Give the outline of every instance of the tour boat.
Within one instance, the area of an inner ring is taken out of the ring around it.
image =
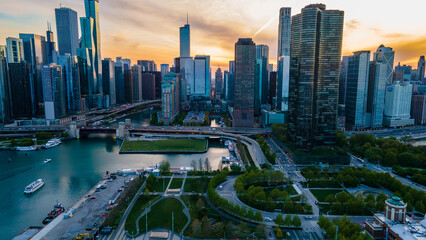
[[[56,146],[62,143],[60,139],[54,138],[56,139],[52,139],[47,142],[44,146],[46,148],[51,148]]]
[[[48,215],[43,221],[42,223],[45,224],[47,224],[54,220],[57,217],[62,213],[65,212],[65,208],[63,207],[61,203],[58,203],[54,205],[54,207]]]
[[[24,191],[25,194],[31,194],[35,192],[43,186],[45,182],[43,179],[38,179],[27,186]]]

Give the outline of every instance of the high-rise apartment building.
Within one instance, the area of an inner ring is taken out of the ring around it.
[[[45,119],[48,120],[52,120],[61,118],[66,115],[66,88],[65,83],[63,79],[62,72],[62,67],[59,65],[51,64],[49,65],[44,65],[42,68],[42,72],[43,94],[44,99]]]
[[[349,57],[347,66],[346,101],[345,115],[346,113],[345,126],[348,131],[354,130],[360,130],[369,127],[369,124],[367,122],[367,109],[368,87],[369,77],[370,55],[370,51],[360,51],[354,53],[354,55]]]
[[[57,38],[58,42],[59,55],[69,54],[72,56],[76,56],[77,52],[76,51],[79,46],[78,20],[77,12],[69,8],[61,7],[55,9],[56,25]]]
[[[6,52],[6,58],[8,63],[19,63],[24,60],[24,47],[23,40],[21,39],[9,37],[7,38],[6,39],[6,47],[7,45]]]
[[[233,125],[235,127],[253,127],[254,122],[255,98],[254,100],[255,92],[255,70],[256,46],[251,38],[240,38],[235,45],[235,63],[234,92]]]
[[[293,16],[292,20],[291,35],[291,55],[290,78],[289,107],[289,137],[291,142],[297,147],[304,149],[311,149],[317,146],[328,145],[334,145],[336,140],[336,131],[337,125],[339,77],[341,59],[344,16],[343,11],[335,10],[326,10],[326,6],[322,4],[312,4],[303,8],[300,14]]]
[[[291,39],[291,25],[292,23],[291,8],[284,7],[280,9],[279,19],[278,40],[277,68],[277,87],[276,93],[277,99],[275,107],[279,110],[284,111],[288,111],[289,86],[290,70],[290,61]]]
[[[179,112],[179,78],[177,74],[170,72],[165,76],[161,86],[162,92],[162,112],[160,120],[166,124],[170,123],[176,116]]]

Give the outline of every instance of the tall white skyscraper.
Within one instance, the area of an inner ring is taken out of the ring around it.
[[[410,125],[414,125],[414,119],[410,119],[411,102],[412,94],[412,84],[396,82],[387,86],[386,93],[386,98],[384,114],[384,125],[390,127],[401,127]]]
[[[6,47],[7,45],[6,52],[6,58],[8,63],[18,63],[24,60],[24,51],[23,40],[21,39],[9,37],[10,38],[6,38]]]

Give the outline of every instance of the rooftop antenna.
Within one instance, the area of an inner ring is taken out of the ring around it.
[[[189,16],[187,12],[187,25],[189,25]]]

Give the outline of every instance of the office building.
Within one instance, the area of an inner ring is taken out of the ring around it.
[[[225,70],[223,73],[223,82],[222,95],[222,99],[224,99],[226,101],[228,99],[229,83],[229,71]]]
[[[162,76],[164,76],[170,71],[169,66],[169,64],[161,64],[161,72]]]
[[[107,96],[108,101],[105,106],[111,106],[116,105],[117,102],[116,97],[116,85],[115,76],[116,78],[115,71],[115,62],[108,58],[102,60],[102,80],[103,92],[105,96]]]
[[[195,89],[194,82],[194,59],[191,57],[180,57],[178,63],[180,75],[182,79],[186,79],[187,85],[187,86],[189,89],[188,93],[190,95],[194,94]]]
[[[347,84],[348,65],[349,60],[349,56],[343,56],[342,58],[340,71],[339,90],[339,104],[341,105],[345,105],[346,98]]]
[[[141,66],[137,65],[133,65],[131,69],[132,70],[133,78],[133,102],[137,102],[142,101],[142,70]]]
[[[262,110],[262,115],[261,121],[262,119],[262,124],[264,127],[269,126],[273,124],[283,124],[285,121],[285,117],[284,113],[275,111]]]
[[[116,99],[116,103],[119,104],[124,104],[125,102],[125,96],[124,77],[124,65],[121,59],[122,58],[116,58],[115,67],[115,85]]]
[[[180,27],[180,35],[179,33],[180,39],[180,57],[190,57],[190,26],[188,20],[186,24],[182,27]]]
[[[80,83],[77,65],[77,60],[76,56],[72,56],[67,53],[62,56],[58,56],[58,65],[60,65],[62,69],[62,75],[66,90],[66,114],[77,114],[81,113],[81,102]]]
[[[219,67],[215,73],[215,94],[217,99],[221,99],[223,95],[223,74],[221,68]]]
[[[417,80],[421,81],[424,81],[425,75],[425,70],[426,66],[424,65],[426,65],[425,56],[421,56],[418,62],[417,69],[419,72],[419,79]]]
[[[279,19],[278,40],[277,68],[276,104],[275,108],[285,112],[288,111],[289,86],[290,70],[290,61],[291,39],[291,25],[292,23],[291,8],[286,8],[284,7],[280,9]]]
[[[31,66],[29,63],[22,62],[18,63],[8,63],[10,91],[10,103],[12,107],[12,115],[13,119],[25,118],[29,118],[34,117],[36,113],[34,91],[32,84],[31,71]]]
[[[369,76],[370,56],[370,51],[360,51],[354,53],[354,55],[349,57],[348,62],[346,91],[345,124],[346,129],[350,131],[353,130],[361,130],[370,126],[367,122],[367,109],[368,87]]]
[[[48,29],[46,32],[45,52],[46,56],[46,63],[49,64],[53,63],[57,63],[57,59],[58,53],[56,50],[56,44],[54,40],[54,35],[51,29],[50,23],[49,22]]]
[[[227,95],[226,101],[231,105],[233,105],[234,99],[234,95],[235,77],[234,79],[235,73],[235,61],[229,61],[229,71],[227,83],[227,91],[226,95]]]
[[[137,62],[137,66],[138,65],[142,67],[142,71],[145,72],[150,72],[157,71],[157,67],[154,61],[150,60],[138,60]]]
[[[77,53],[76,51],[79,46],[79,42],[78,21],[77,12],[69,8],[61,7],[61,8],[55,8],[56,27],[59,55],[69,54],[74,57]]]
[[[396,82],[387,86],[386,91],[385,100],[384,121],[384,125],[390,127],[402,127],[412,125],[414,125],[414,119],[410,118],[411,103],[412,91],[412,85],[406,82],[400,83],[401,82]]]
[[[8,63],[19,63],[24,60],[24,49],[23,40],[21,39],[9,37],[7,38],[6,39],[6,47],[7,45],[6,52],[6,58]]]
[[[272,106],[276,106],[275,101],[276,103],[277,85],[277,72],[275,72],[273,71],[269,73],[270,77],[269,78],[269,94],[268,103]]]
[[[255,93],[255,68],[256,46],[251,38],[240,38],[235,45],[235,56],[234,97],[233,120],[233,127],[253,127],[254,123]]]
[[[209,99],[210,97],[210,85],[211,81],[210,64],[210,56],[202,55],[197,55],[194,59],[194,82],[192,83],[191,90],[191,95],[202,97]]]
[[[266,45],[256,45],[256,54],[255,77],[255,114],[260,116],[261,104],[268,104],[268,84],[269,76],[268,72],[269,62],[269,47]]]
[[[142,89],[143,95],[142,93],[143,99],[144,100],[155,100],[156,98],[156,79],[155,81],[156,76],[152,73],[142,73],[142,85],[143,85]]]
[[[132,70],[125,70],[124,73],[124,91],[125,103],[132,103],[134,102],[134,98],[133,96],[134,92],[133,87],[133,74]]]
[[[12,116],[10,100],[10,92],[9,81],[7,71],[6,49],[6,47],[2,45],[0,45],[0,124],[4,124],[12,121]]]
[[[415,124],[420,125],[425,125],[426,123],[426,95],[424,94],[415,94],[412,96],[411,107],[411,119],[412,117],[415,121]]]
[[[92,50],[94,53],[94,63],[93,65],[95,69],[95,73],[98,75],[99,82],[101,78],[99,76],[102,72],[101,67],[101,38],[100,31],[99,8],[99,0],[85,0],[85,8],[86,18],[89,19],[93,19],[93,27],[91,30],[91,34],[90,34],[93,39],[93,43]],[[99,84],[96,89],[96,91],[98,94],[101,88]]]
[[[34,90],[35,97],[37,104],[41,104],[44,102],[43,97],[42,85],[41,72],[41,67],[47,63],[48,58],[46,50],[46,40],[44,36],[33,34],[24,34],[20,33],[19,36],[23,43],[24,54],[24,58],[26,62],[31,64],[32,83],[35,89]],[[37,108],[39,114],[41,112],[39,108]]]
[[[343,11],[335,10],[326,10],[326,6],[322,4],[312,4],[303,8],[300,14],[293,16],[292,20],[291,45],[290,85],[289,98],[289,139],[296,147],[307,150],[311,149],[317,146],[330,145],[335,145],[336,137],[339,90],[339,78],[342,47],[343,25]]]
[[[59,65],[52,64],[48,65],[44,65],[42,68],[42,72],[43,94],[44,99],[45,119],[48,120],[52,120],[61,118],[66,115],[66,88],[64,80],[62,76],[62,67]]]
[[[386,84],[392,84],[393,80],[393,75],[394,57],[395,53],[392,48],[381,45],[374,54],[374,56],[373,61],[379,63],[383,64],[386,70]],[[407,74],[404,70],[404,75],[406,74],[411,76],[412,75],[407,73],[412,70],[410,69],[412,68],[406,68]]]

